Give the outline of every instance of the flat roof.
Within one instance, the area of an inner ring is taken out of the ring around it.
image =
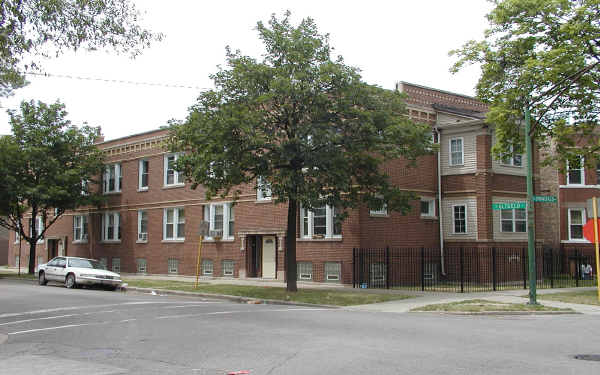
[[[461,97],[474,100],[477,101],[481,101],[475,97],[457,93],[449,91],[439,89],[426,86],[412,83],[405,81],[399,81],[399,83],[408,85],[420,88],[439,92],[447,94]]]

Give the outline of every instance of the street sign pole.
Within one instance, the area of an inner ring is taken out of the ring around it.
[[[597,201],[596,197],[593,197],[593,203],[594,225],[594,237],[596,261],[596,272],[597,286],[598,300],[600,303],[600,255],[598,237],[598,218],[597,214],[598,212],[597,205]]]
[[[197,260],[196,277],[195,288],[198,288],[199,275],[200,271],[201,254],[203,241],[204,237],[208,235],[209,233],[209,222],[203,220],[200,224],[199,231],[199,244],[198,249]]]
[[[529,108],[525,108],[525,136],[527,165],[527,214],[528,238],[529,292],[529,304],[533,305],[537,305],[536,296],[536,279],[535,244],[534,208],[533,205],[533,169],[531,136],[530,132],[531,128],[531,121]]]

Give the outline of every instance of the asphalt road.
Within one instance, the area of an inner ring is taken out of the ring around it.
[[[575,374],[600,374],[600,362],[574,360],[574,354],[600,354],[600,317],[587,315],[533,316],[457,316],[432,314],[364,312],[275,305],[251,305],[196,298],[160,296],[92,290],[70,290],[57,286],[44,287],[18,281],[0,280],[0,375],[46,374],[112,375],[117,374],[174,374],[211,375],[246,370],[253,374]]]

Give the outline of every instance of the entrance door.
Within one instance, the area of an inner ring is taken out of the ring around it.
[[[53,239],[49,239],[48,242],[48,259],[52,259],[58,256],[59,256],[58,251],[58,240]]]
[[[275,278],[276,274],[276,257],[275,240],[275,236],[263,236],[262,249],[262,278]]]

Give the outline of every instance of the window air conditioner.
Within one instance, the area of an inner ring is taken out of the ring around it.
[[[138,240],[141,241],[147,241],[148,235],[147,233],[138,233]]]

